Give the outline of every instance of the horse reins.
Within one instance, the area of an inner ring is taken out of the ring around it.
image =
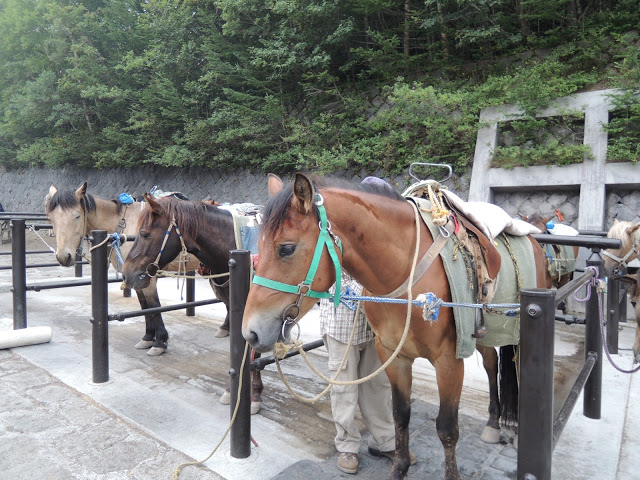
[[[183,237],[175,220],[175,216],[172,216],[170,223],[168,227],[159,252],[156,257],[155,261],[146,266],[146,273],[149,277],[153,277],[157,276],[160,270],[159,263],[160,259],[170,235],[172,228],[175,228],[176,232],[181,243],[181,247],[180,260],[178,260],[178,276],[180,273],[180,265],[187,262],[188,256],[188,252]],[[186,264],[185,266],[185,276],[186,274]]]

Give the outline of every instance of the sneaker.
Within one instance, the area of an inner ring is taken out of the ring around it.
[[[384,452],[372,447],[368,447],[369,453],[374,456],[381,457],[383,456],[393,460],[395,456],[395,450],[389,451]],[[416,455],[411,451],[409,451],[410,465],[414,465],[417,461]]]
[[[345,473],[352,474],[357,473],[359,462],[357,454],[351,453],[342,452],[338,454],[337,465],[338,469]]]

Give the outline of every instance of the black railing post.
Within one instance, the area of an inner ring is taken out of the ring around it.
[[[250,441],[251,437],[250,400],[251,395],[250,388],[250,358],[244,358],[245,346],[246,342],[242,335],[241,330],[245,304],[248,295],[250,278],[250,252],[246,250],[231,250],[229,263],[230,271],[230,359],[231,367],[229,372],[231,377],[230,388],[230,402],[231,416],[234,411],[238,397],[237,393],[240,383],[242,384],[241,396],[235,421],[230,430],[230,455],[235,458],[247,458],[251,455]],[[244,366],[241,379],[240,373],[243,362]]]
[[[620,299],[620,282],[613,277],[609,277],[607,287],[607,323],[606,327],[607,343],[608,349],[611,354],[618,354],[618,329],[620,314],[620,308],[621,304]]]
[[[12,228],[12,260],[13,302],[13,330],[27,328],[26,282],[26,258],[25,219],[11,220]]]
[[[91,251],[91,277],[92,311],[92,378],[94,383],[103,383],[109,380],[108,328],[108,275],[106,231],[91,231],[91,246],[102,245]]]
[[[82,264],[80,263],[83,260],[80,247],[76,250],[75,259],[75,277],[79,277],[78,278],[82,277],[83,273]]]
[[[551,474],[553,443],[554,344],[555,291],[546,289],[521,290],[521,303],[520,348],[519,352],[520,370],[519,412],[517,472],[517,480],[523,480],[534,478],[538,480],[551,480]]]
[[[595,287],[591,286],[590,296],[587,302],[585,316],[585,360],[590,351],[597,354],[597,359],[592,371],[585,385],[583,400],[584,415],[589,418],[596,419],[601,419],[602,364],[603,344],[600,332],[600,326],[599,303],[598,294]],[[592,253],[586,262],[587,267],[596,267],[598,270],[598,276],[601,276],[604,268],[604,262],[600,254],[600,248],[592,248]]]
[[[186,287],[186,302],[191,302],[195,301],[195,278],[192,278],[196,275],[194,271],[189,271],[191,272],[187,272]],[[186,316],[195,316],[195,307],[191,306],[186,308]]]

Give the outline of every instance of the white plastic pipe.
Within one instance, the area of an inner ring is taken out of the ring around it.
[[[30,327],[22,329],[0,331],[0,349],[4,349],[50,342],[52,338],[52,328],[48,326],[41,326],[37,327]]]

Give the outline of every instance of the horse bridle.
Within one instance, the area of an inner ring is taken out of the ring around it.
[[[170,235],[172,228],[175,228],[177,234],[182,246],[180,256],[182,258],[186,258],[188,254],[186,246],[183,237],[175,220],[173,215],[168,227],[159,252],[154,262],[150,263],[146,268],[146,274],[150,277],[156,277],[160,268],[159,263],[160,259]]]
[[[606,256],[612,259],[617,262],[616,268],[621,266],[626,269],[628,265],[627,261],[631,256],[635,256],[632,258],[634,259],[640,255],[640,250],[638,250],[638,243],[634,241],[632,248],[626,253],[624,257],[619,257],[605,250],[601,251],[602,255]]]
[[[286,328],[295,326],[299,321],[301,306],[304,296],[318,299],[331,297],[330,292],[319,292],[311,289],[311,285],[315,277],[324,248],[326,247],[334,266],[336,274],[336,292],[333,296],[334,307],[338,306],[340,299],[342,268],[335,248],[337,245],[342,255],[342,244],[340,238],[331,231],[331,226],[327,219],[326,211],[323,205],[324,200],[321,194],[316,193],[314,200],[319,215],[319,233],[315,249],[309,269],[304,281],[296,285],[288,284],[254,275],[252,283],[283,292],[297,295],[296,301],[284,309],[282,316],[283,325],[282,330],[284,339]]]

